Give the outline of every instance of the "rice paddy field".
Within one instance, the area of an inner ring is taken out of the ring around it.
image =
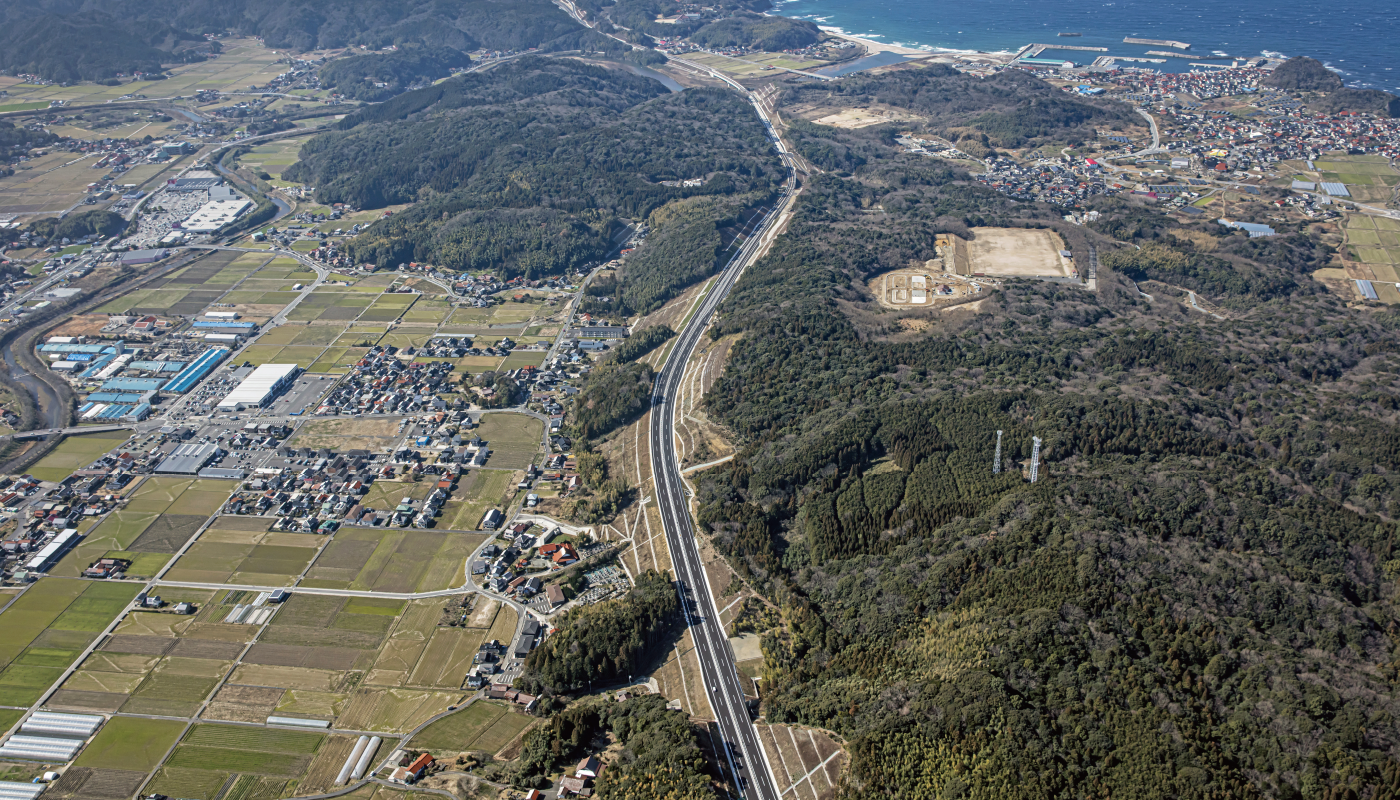
[[[108,431],[96,433],[68,436],[54,450],[30,468],[29,473],[43,481],[60,481],[76,470],[85,468],[100,456],[118,446],[131,436],[128,431]]]
[[[203,537],[189,548],[164,576],[171,581],[249,585],[254,586],[290,586],[315,558],[327,538],[320,535],[266,531],[242,531],[223,529],[218,535]]]
[[[1319,179],[1323,181],[1344,183],[1353,198],[1364,203],[1385,203],[1393,197],[1395,186],[1400,185],[1400,174],[1390,167],[1388,159],[1380,155],[1346,155],[1326,157],[1313,162],[1320,174]]]
[[[134,584],[77,581],[60,578],[47,578],[28,587],[0,616],[0,695],[0,705],[30,706],[41,696],[133,599],[140,587]]]
[[[232,481],[167,477],[151,477],[138,484],[127,506],[111,513],[49,571],[53,575],[77,578],[93,561],[105,557],[126,558],[133,562],[128,574],[134,577],[153,577],[215,511],[226,501],[234,486]]]
[[[380,529],[345,527],[334,533],[333,539],[316,560],[301,585],[318,588],[362,590],[401,593],[433,591],[464,586],[465,581],[465,563],[467,558],[485,539],[484,535],[467,534],[415,529]]]
[[[516,483],[515,472],[496,469],[473,470],[460,479],[451,499],[443,505],[443,510],[437,521],[437,527],[444,530],[471,531],[479,530],[481,518],[491,507],[505,507]]]
[[[1381,302],[1400,305],[1400,252],[1400,220],[1351,213],[1346,220],[1344,229],[1346,256],[1352,261],[1361,263],[1347,266],[1347,275],[1354,279],[1371,280]]]
[[[532,725],[534,719],[522,713],[518,713],[506,704],[489,701],[478,701],[427,726],[408,742],[406,746],[430,751],[442,756],[452,756],[464,752],[485,752],[495,755]]]
[[[540,420],[526,415],[502,412],[482,415],[479,428],[474,432],[488,443],[491,453],[486,466],[493,469],[525,469],[541,450],[544,426]]]
[[[309,770],[329,736],[323,733],[257,728],[204,723],[191,726],[149,785],[148,791],[194,800],[215,800],[227,786],[241,796],[280,796]]]

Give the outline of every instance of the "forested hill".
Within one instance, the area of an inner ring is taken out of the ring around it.
[[[391,52],[363,54],[335,60],[320,69],[319,76],[322,86],[337,92],[348,98],[368,102],[382,101],[400,93],[414,84],[427,84],[451,74],[452,70],[468,67],[471,59],[459,50],[445,47],[405,46]]]
[[[0,71],[11,74],[37,74],[46,80],[65,82],[111,78],[119,74],[130,75],[137,71],[153,74],[161,73],[162,65],[201,60],[218,45],[205,42],[204,37],[171,26],[162,21],[140,22],[96,10],[70,15],[41,14],[36,16],[0,14],[0,18],[11,17],[0,29]]]
[[[525,57],[480,73],[469,73],[356,112],[341,122],[340,129],[309,140],[287,177],[314,185],[320,202],[350,202],[365,209],[418,200],[415,206],[373,226],[349,245],[354,258],[383,265],[422,260],[452,269],[535,275],[580,268],[607,255],[620,218],[640,219],[671,200],[695,196],[765,196],[782,182],[782,171],[759,121],[740,96],[723,90],[691,90],[673,94],[651,79],[566,59]],[[663,185],[693,178],[705,181],[695,188]]]
[[[817,103],[837,107],[865,106],[876,103],[907,110],[925,118],[932,127],[958,138],[959,133],[980,132],[993,147],[1023,147],[1050,143],[1071,144],[1093,140],[1095,128],[1117,128],[1138,123],[1130,107],[1117,101],[1076,97],[1021,70],[1008,69],[986,77],[964,74],[949,66],[936,64],[921,68],[896,71],[875,76],[857,74],[838,81],[800,85],[788,89],[790,103]]]
[[[307,50],[365,44],[375,48],[410,42],[469,50],[483,47],[518,50],[543,46],[562,37],[579,34],[582,28],[548,0],[364,0],[352,3],[307,0],[80,0],[0,0],[0,19],[8,24],[46,14],[67,17],[98,10],[118,19],[148,24],[159,23],[198,33],[213,33],[263,37],[268,47]]]
[[[749,582],[781,610],[782,623],[763,633],[765,719],[831,728],[850,743],[847,799],[1022,798],[1381,798],[1400,790],[1396,519],[1400,514],[1400,370],[1394,312],[1349,308],[1308,278],[1331,254],[1307,227],[1259,241],[1200,223],[1187,230],[1143,204],[1103,202],[1104,236],[1063,222],[1057,209],[1020,204],[931,159],[901,153],[874,130],[843,132],[812,125],[801,149],[861,155],[850,177],[822,174],[806,183],[788,231],[744,275],[723,306],[714,335],[740,334],[725,372],[706,398],[708,414],[741,437],[738,458],[700,475],[700,523]],[[1107,265],[1099,268],[1099,291],[1013,279],[971,310],[894,312],[878,308],[865,289],[875,275],[932,257],[934,234],[991,225],[1057,227],[1079,254],[1093,237],[1106,259],[1176,286],[1198,282],[1232,317],[1225,321],[1191,310],[1165,288],[1149,302]],[[1026,480],[1032,435],[1044,439],[1039,483]],[[1003,471],[991,468],[998,430],[1003,432]]]

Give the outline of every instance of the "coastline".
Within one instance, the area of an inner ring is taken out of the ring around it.
[[[929,56],[935,54],[936,51],[926,50],[882,43],[875,40],[851,35],[838,28],[827,26],[818,26],[821,31],[835,37],[854,42],[865,47],[870,54],[881,52],[890,52],[903,55]]]

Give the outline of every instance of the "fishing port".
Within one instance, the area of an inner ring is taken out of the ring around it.
[[[1148,39],[1144,38],[1124,37],[1123,42],[1129,44],[1137,44],[1141,45],[1169,47],[1182,50],[1190,49],[1191,45],[1187,43],[1171,40]]]

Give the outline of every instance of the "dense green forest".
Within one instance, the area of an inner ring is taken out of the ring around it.
[[[681,10],[672,0],[579,0],[578,6],[591,19],[601,20],[605,26],[613,28],[619,34],[630,31],[658,38],[671,39],[688,36],[717,20],[736,14],[767,11],[772,7],[771,0],[715,0],[702,6],[690,5],[685,8],[686,17],[676,19]],[[673,19],[671,23],[660,23],[655,20],[662,17]]]
[[[622,746],[616,761],[598,778],[594,796],[604,800],[711,800],[716,796],[706,773],[706,761],[698,742],[695,728],[684,713],[668,709],[662,695],[643,695],[619,703],[607,698],[590,698],[578,701],[550,716],[548,723],[526,734],[522,754],[516,764],[516,785],[533,786],[547,784],[546,776],[572,767],[582,757],[602,751],[608,733]]]
[[[95,234],[105,238],[117,235],[126,227],[126,220],[120,214],[106,210],[88,210],[71,214],[64,218],[48,217],[35,220],[27,225],[28,229],[55,241],[65,239],[76,240],[86,236]]]
[[[459,50],[445,47],[427,47],[405,46],[391,52],[357,55],[333,61],[319,70],[320,85],[352,99],[368,102],[382,101],[401,93],[414,84],[427,84],[451,74],[453,69],[467,68],[471,59]]]
[[[642,414],[649,407],[654,373],[649,365],[636,361],[627,364],[603,363],[589,374],[583,390],[575,399],[570,412],[570,424],[577,435],[586,438],[600,437]]]
[[[742,13],[706,24],[687,37],[693,42],[703,47],[720,48],[735,47],[771,51],[779,51],[804,48],[817,42],[820,37],[820,31],[816,24],[810,21],[777,16],[767,16],[750,13]]]
[[[650,234],[638,249],[629,255],[623,266],[617,297],[618,309],[630,314],[646,314],[660,307],[693,284],[710,276],[720,269],[741,243],[733,242],[734,234],[743,227],[741,216],[744,210],[769,199],[768,195],[749,194],[727,197],[697,197],[672,202],[652,212],[648,219]],[[732,229],[728,245],[722,232],[724,228]]]
[[[607,356],[608,362],[621,364],[631,362],[649,353],[663,343],[674,337],[675,333],[670,327],[663,325],[654,325],[637,331],[617,345]]]
[[[740,456],[699,480],[700,525],[746,579],[782,610],[782,624],[763,633],[766,719],[831,728],[850,742],[845,798],[1390,798],[1400,784],[1397,712],[1396,517],[1400,510],[1400,359],[1393,344],[1400,318],[1388,311],[1353,309],[1317,288],[1305,274],[1329,252],[1309,230],[1261,242],[1202,225],[1188,232],[1143,205],[1102,200],[1105,235],[1063,223],[1055,210],[1015,202],[934,161],[903,155],[874,132],[830,132],[812,125],[802,153],[853,148],[865,158],[848,178],[826,173],[807,181],[787,233],[744,275],[722,308],[712,335],[741,334],[725,372],[706,397],[708,413],[742,438]],[[974,312],[887,311],[863,289],[875,274],[929,258],[934,234],[984,225],[1054,226],[1078,249],[1092,237],[1102,253],[1098,290],[1009,280]],[[1117,270],[1188,287],[1235,312],[1227,321],[1196,312],[1161,292],[1146,301]],[[1032,436],[1043,438],[1039,482],[1027,481]],[[997,430],[1003,431],[1002,472],[991,468]]]
[[[965,74],[947,65],[934,64],[920,69],[898,71],[875,76],[857,74],[838,81],[795,85],[787,88],[785,102],[819,104],[838,107],[861,106],[877,103],[910,111],[927,119],[930,127],[955,139],[976,130],[993,147],[1023,147],[1053,143],[1073,145],[1094,139],[1096,129],[1118,129],[1137,124],[1137,119],[1127,105],[1114,101],[1075,97],[1020,70],[1007,70],[985,77]]]
[[[365,209],[418,200],[413,207],[377,223],[347,246],[354,259],[383,267],[416,260],[452,269],[532,276],[582,269],[607,257],[625,218],[643,218],[671,200],[694,197],[765,196],[782,181],[782,171],[755,115],[736,94],[715,89],[670,93],[655,80],[574,61],[526,57],[481,73],[466,74],[353,113],[337,124],[340,129],[309,140],[286,176],[316,186],[320,202],[348,202]],[[646,282],[646,291],[663,302],[676,287],[672,278],[657,277]],[[692,178],[705,180],[697,188],[662,185]]]
[[[50,15],[68,17],[98,11],[140,27],[167,25],[186,31],[261,37],[269,47],[302,51],[361,44],[376,48],[397,44],[416,43],[468,51],[483,48],[502,50],[575,50],[586,31],[549,0],[363,0],[353,3],[329,3],[312,0],[5,0],[0,0],[0,20],[12,26],[16,21]],[[62,47],[62,42],[48,42],[48,47]]]
[[[605,686],[639,676],[666,650],[662,643],[674,635],[680,609],[676,590],[667,574],[648,571],[638,577],[632,589],[623,598],[575,608],[554,623],[558,630],[531,653],[526,662],[523,680],[528,687],[557,693]]]
[[[207,43],[204,38],[157,20],[137,22],[127,17],[96,10],[70,15],[42,14],[34,16],[13,13],[13,9],[0,8],[0,19],[10,18],[8,23],[0,27],[0,71],[10,74],[37,74],[47,80],[61,82],[108,79],[120,74],[130,75],[138,71],[154,74],[162,72],[162,64],[175,64],[203,60],[211,50],[217,50],[217,43]]]

